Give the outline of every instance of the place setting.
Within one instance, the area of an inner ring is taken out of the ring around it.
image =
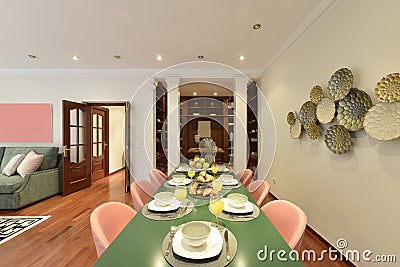
[[[182,217],[190,213],[194,209],[194,204],[190,200],[186,199],[187,194],[187,190],[184,185],[180,185],[176,187],[175,192],[160,192],[154,195],[154,199],[147,203],[143,206],[142,211],[143,216],[149,219],[154,220],[174,220]]]
[[[179,185],[189,185],[192,181],[192,179],[191,179],[195,174],[195,172],[191,173],[193,171],[188,171],[188,174],[189,178],[187,178],[185,174],[173,174],[171,179],[167,180],[164,182],[164,186],[168,188],[173,188]],[[193,176],[190,176],[191,175]]]
[[[205,221],[192,221],[175,227],[176,226],[171,227],[171,230],[165,237],[162,244],[162,248],[163,254],[168,263],[175,267],[199,266],[216,267],[228,265],[236,255],[237,249],[237,240],[233,233],[226,228],[222,226],[215,227],[215,224]]]
[[[230,221],[241,222],[250,221],[257,218],[259,216],[260,212],[259,208],[252,202],[248,201],[248,197],[242,194],[235,193],[231,193],[225,198],[221,197],[220,201],[221,211],[217,210],[209,210],[219,218]]]
[[[242,185],[241,184],[237,179],[235,179],[233,175],[229,174],[226,174],[224,173],[220,175],[218,179],[222,182],[222,185],[224,189],[233,189],[238,188]]]

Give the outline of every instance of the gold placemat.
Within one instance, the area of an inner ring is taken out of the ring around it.
[[[167,257],[165,252],[166,252],[170,238],[168,232],[162,243],[162,250],[164,257],[170,265],[177,267],[189,267],[193,266],[210,267],[222,267],[228,265],[234,258],[236,254],[237,250],[237,241],[235,236],[228,229],[224,227],[219,225],[218,228],[221,234],[223,241],[223,245],[221,253],[217,256],[207,260],[199,260],[189,259],[183,258],[174,254],[175,253],[170,253]],[[228,231],[229,235],[228,236],[229,248],[230,256],[230,260],[226,260],[226,243],[224,237],[223,238],[224,231]],[[176,231],[178,231],[183,225],[177,227]],[[174,250],[171,248],[172,252]],[[212,223],[209,224],[212,226]]]
[[[219,215],[218,213],[218,218],[219,218],[230,221],[239,222],[243,222],[250,221],[257,218],[258,217],[260,213],[260,209],[256,204],[252,203],[254,208],[253,213],[248,215],[233,215],[228,213],[222,212]]]
[[[187,199],[183,201],[182,206],[183,211],[182,212],[179,208],[177,211],[169,212],[153,212],[148,209],[148,203],[145,204],[142,209],[142,215],[147,218],[153,220],[174,220],[185,216],[190,213],[193,209],[195,205],[189,200]]]

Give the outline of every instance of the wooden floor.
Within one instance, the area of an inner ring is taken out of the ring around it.
[[[0,215],[5,216],[17,215],[26,216],[51,215],[52,217],[44,222],[7,242],[0,246],[1,266],[91,266],[97,258],[97,256],[93,242],[89,222],[89,217],[92,210],[102,203],[109,201],[120,201],[132,206],[132,201],[130,193],[124,194],[124,172],[120,171],[96,182],[89,188],[65,197],[56,196],[17,211],[12,211],[0,210]],[[307,231],[303,243],[302,249],[313,249],[318,252],[327,248],[315,237]],[[327,261],[321,262],[304,262],[304,266],[309,267],[321,266],[326,267],[332,266],[334,267],[347,266],[347,263],[337,262],[331,262]]]

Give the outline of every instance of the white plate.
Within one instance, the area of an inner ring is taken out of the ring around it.
[[[148,208],[150,211],[163,212],[167,212],[177,210],[180,206],[180,201],[178,201],[174,196],[173,198],[170,205],[166,206],[162,206],[158,205],[154,199],[148,204]]]
[[[229,182],[224,182],[221,178],[220,180],[222,181],[222,185],[225,186],[234,186],[238,185],[239,181],[237,179],[233,179]]]
[[[174,171],[179,172],[186,172],[184,173],[188,172],[189,168],[190,167],[179,167]]]
[[[182,231],[182,227],[177,231],[173,239],[172,244],[172,248],[175,254],[185,258],[192,259],[198,259],[196,260],[212,258],[216,256],[222,251],[223,245],[223,240],[221,235],[219,231],[215,227],[211,227],[210,235],[205,244],[199,247],[193,247],[188,244],[183,238]]]
[[[184,182],[179,184],[174,182],[173,179],[168,180],[168,184],[172,186],[175,186],[183,184],[186,185],[190,184],[191,180],[192,179],[186,178],[184,179],[186,180],[182,181]]]
[[[231,205],[230,205],[229,201],[230,202],[227,198],[223,198],[224,204],[224,208],[223,210],[228,213],[236,214],[247,213],[251,213],[254,211],[254,207],[252,203],[248,201],[245,203],[244,207],[240,208],[236,208]]]
[[[230,169],[226,167],[224,168],[226,169],[222,170],[218,169],[218,172],[216,173],[230,172]],[[207,170],[208,172],[212,172],[211,168],[208,168]]]

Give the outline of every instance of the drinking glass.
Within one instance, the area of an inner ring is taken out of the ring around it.
[[[223,187],[222,181],[219,179],[217,179],[213,181],[212,184],[212,188],[214,193],[216,194],[220,191],[222,190],[222,185]]]
[[[182,185],[177,185],[174,194],[176,199],[179,201],[180,201],[180,210],[182,213],[182,204],[183,200],[185,200],[187,196],[187,193],[186,186]]]
[[[192,179],[195,175],[195,170],[193,168],[189,168],[188,172],[188,176]]]
[[[212,195],[210,198],[209,210],[215,215],[216,219],[216,223],[218,226],[218,214],[222,212],[224,208],[224,202],[222,199],[223,195],[221,194],[215,194],[217,195]]]
[[[215,179],[215,175],[218,171],[218,165],[217,164],[213,164],[211,167],[211,171],[213,172],[214,176]]]

